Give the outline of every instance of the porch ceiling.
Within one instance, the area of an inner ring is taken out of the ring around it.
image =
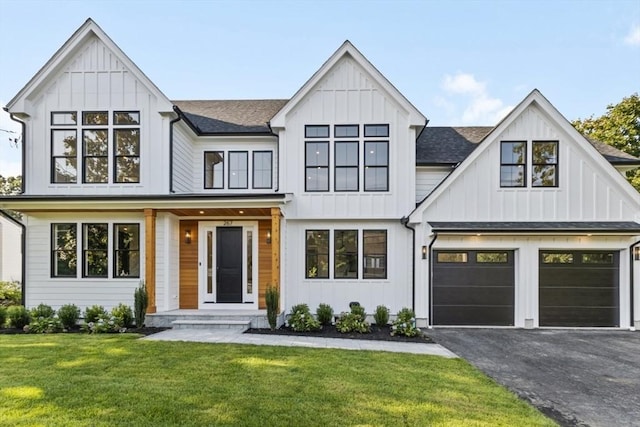
[[[192,217],[200,217],[198,216],[207,217],[270,217],[271,213],[271,208],[205,208],[201,209],[159,209],[158,212],[169,212],[177,216]]]

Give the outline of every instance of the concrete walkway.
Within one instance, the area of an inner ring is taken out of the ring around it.
[[[438,344],[389,341],[359,340],[336,338],[323,338],[300,336],[249,334],[230,330],[182,329],[173,330],[168,330],[142,338],[148,340],[173,341],[183,341],[213,343],[227,343],[240,344],[318,348],[328,348],[352,350],[364,350],[431,355],[453,358],[458,356]]]

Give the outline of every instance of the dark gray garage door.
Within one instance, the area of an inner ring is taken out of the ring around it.
[[[564,326],[568,327],[593,326],[619,326],[619,252],[611,251],[540,251],[539,290],[540,326]]]
[[[514,251],[476,250],[466,250],[464,251],[434,251],[433,278],[433,325],[441,325],[510,326],[514,324]]]

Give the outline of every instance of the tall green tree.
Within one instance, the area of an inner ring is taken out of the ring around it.
[[[592,116],[585,119],[577,119],[572,122],[573,126],[580,132],[588,137],[613,146],[633,156],[640,157],[640,97],[637,92],[630,96],[623,98],[621,102],[608,105],[605,114],[599,117]],[[640,168],[627,173],[627,180],[640,192]]]
[[[19,194],[21,190],[21,183],[22,181],[21,176],[13,176],[5,177],[0,174],[0,195],[12,195]],[[17,219],[21,219],[21,215],[17,212],[10,210],[5,211]]]

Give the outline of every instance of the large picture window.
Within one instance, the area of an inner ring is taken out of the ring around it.
[[[77,277],[77,225],[74,223],[59,223],[57,224],[52,224],[52,252],[51,277]]]
[[[334,230],[334,278],[339,279],[343,278],[354,279],[358,278],[358,230]]]
[[[386,230],[363,230],[363,279],[387,279],[387,234]]]
[[[140,277],[140,269],[139,224],[115,224],[114,227],[114,270],[113,277],[131,277],[135,278]]]
[[[306,234],[305,253],[306,257],[305,270],[306,270],[305,277],[308,279],[329,279],[329,230],[307,230]]]
[[[329,142],[305,142],[306,152],[305,172],[306,179],[305,186],[305,190],[309,192],[329,191]]]
[[[540,142],[534,141],[532,144],[532,187],[558,187],[558,141],[546,141]]]
[[[525,179],[526,161],[526,147],[527,143],[524,141],[508,142],[510,141],[502,141],[501,146],[500,187],[525,187],[526,185]]]
[[[108,224],[83,224],[83,277],[108,277]]]

